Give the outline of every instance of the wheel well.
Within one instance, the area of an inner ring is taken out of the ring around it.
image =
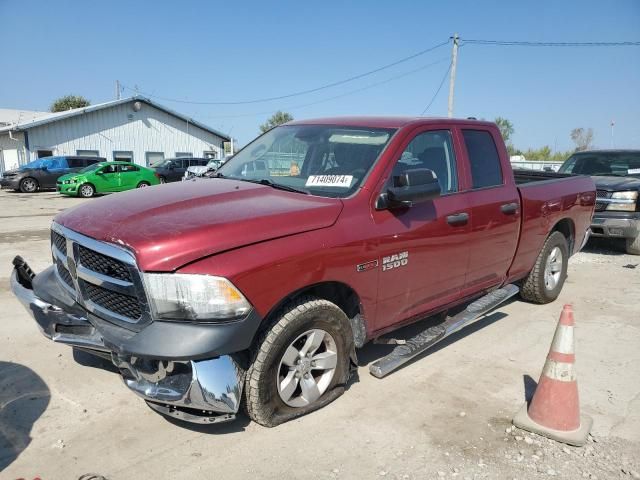
[[[33,180],[36,184],[38,187],[39,185],[39,183],[37,179],[33,177],[29,176],[25,176],[20,180],[20,184],[22,184],[25,180],[29,179]]]
[[[575,227],[573,222],[570,218],[565,218],[556,223],[550,233],[557,231],[563,234],[566,238],[569,245],[569,249],[570,255],[573,251],[574,242],[575,236]]]
[[[344,311],[348,318],[352,318],[361,313],[360,302],[359,296],[352,288],[345,284],[340,282],[324,282],[317,284],[308,286],[288,295],[282,300],[267,314],[266,319],[270,319],[285,304],[303,295],[309,295],[330,301],[335,304]],[[264,322],[265,325],[270,322]]]

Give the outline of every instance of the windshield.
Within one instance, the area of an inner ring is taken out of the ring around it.
[[[90,165],[80,170],[78,173],[85,173],[93,171],[104,165],[103,163],[97,163]]]
[[[619,176],[636,176],[640,175],[640,151],[636,152],[591,152],[574,154],[565,162],[559,170],[560,173],[582,174],[586,175]]]
[[[217,171],[224,177],[250,181],[261,181],[308,192],[314,195],[330,197],[347,197],[355,192],[382,152],[395,130],[321,125],[293,125],[277,127],[259,137],[240,151]]]
[[[152,168],[165,168],[169,166],[173,161],[175,159],[164,159],[166,160],[161,160],[155,163],[153,163],[149,166]]]
[[[67,163],[65,157],[44,157],[33,161],[26,164],[21,167],[23,169],[36,169],[45,168],[53,170],[56,169],[68,168]]]

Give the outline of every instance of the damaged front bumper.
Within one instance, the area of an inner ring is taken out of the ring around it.
[[[17,258],[14,262],[15,268],[10,278],[11,290],[36,321],[42,333],[49,339],[108,358],[120,369],[125,385],[147,402],[149,406],[160,413],[185,421],[197,423],[215,423],[233,420],[239,409],[245,372],[232,355],[220,355],[214,358],[192,360],[157,359],[139,356],[122,350],[118,351],[106,341],[104,335],[89,319],[89,314],[70,301],[51,302],[39,297],[34,291],[32,282],[34,275],[25,262]]]

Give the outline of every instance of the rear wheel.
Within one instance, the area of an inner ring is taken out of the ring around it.
[[[38,182],[34,178],[28,177],[23,179],[22,179],[20,183],[20,191],[23,193],[33,193],[37,191],[39,186]]]
[[[281,311],[272,327],[259,339],[253,352],[251,364],[247,372],[245,391],[247,412],[251,419],[264,426],[273,427],[283,422],[321,408],[342,394],[349,377],[349,353],[352,346],[352,336],[347,317],[338,306],[326,300],[309,297],[304,297],[289,304]]]
[[[92,197],[95,193],[95,189],[92,184],[86,183],[79,187],[78,192],[79,196],[84,198],[88,198]]]
[[[145,188],[150,186],[150,183],[146,181],[142,181],[138,183],[137,188]]]
[[[552,302],[558,297],[561,291],[567,275],[567,270],[569,253],[567,240],[563,234],[559,232],[553,232],[546,240],[533,268],[524,281],[520,293],[521,297],[534,303],[543,304]]]

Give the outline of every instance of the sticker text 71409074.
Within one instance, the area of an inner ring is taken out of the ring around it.
[[[353,179],[353,175],[310,175],[307,180],[305,186],[315,186],[334,187],[349,188],[351,185]]]

